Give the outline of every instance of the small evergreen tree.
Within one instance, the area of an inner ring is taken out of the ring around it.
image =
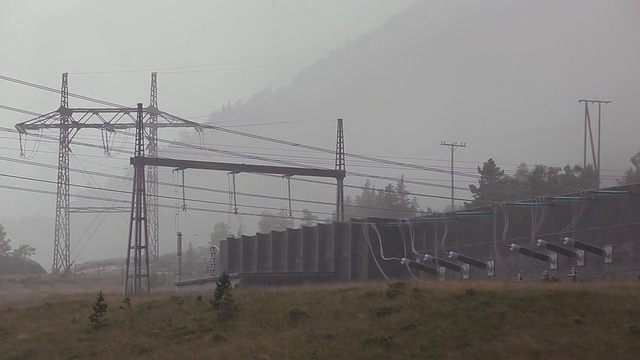
[[[106,326],[108,321],[107,314],[107,310],[108,306],[105,301],[103,292],[101,290],[97,295],[96,301],[93,306],[93,313],[89,317],[91,329],[97,330],[101,328]]]
[[[219,308],[221,305],[225,294],[228,293],[230,294],[232,290],[232,285],[228,274],[225,270],[219,277],[216,283],[216,287],[214,291],[214,298],[210,302],[215,308]]]
[[[216,316],[219,321],[225,321],[232,318],[235,305],[232,294],[232,285],[228,274],[225,270],[217,280],[214,292],[214,298],[209,301],[217,310],[217,314]]]

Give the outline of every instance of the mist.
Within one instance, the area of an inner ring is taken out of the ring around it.
[[[336,149],[336,119],[344,118],[346,152],[439,169],[439,171],[418,170],[346,157],[346,171],[361,174],[346,177],[347,195],[355,196],[368,178],[379,189],[404,174],[421,207],[442,210],[449,202],[449,151],[440,141],[466,142],[467,146],[455,152],[456,186],[464,188],[477,183],[477,168],[490,157],[509,174],[521,163],[555,166],[583,164],[584,107],[578,99],[609,99],[602,112],[602,186],[615,185],[630,164],[629,160],[640,148],[635,135],[640,129],[640,75],[636,69],[640,59],[639,26],[640,4],[633,0],[499,1],[323,1],[303,2],[274,0],[241,2],[197,1],[179,5],[152,1],[95,3],[73,1],[0,4],[0,32],[4,46],[0,75],[58,89],[62,72],[68,72],[71,92],[130,106],[148,102],[150,72],[158,71],[159,108],[189,120],[326,149]],[[175,234],[179,229],[194,246],[205,246],[216,222],[229,222],[231,232],[255,233],[260,212],[291,207],[295,218],[308,208],[321,219],[331,217],[336,187],[292,179],[290,185],[284,178],[242,173],[235,176],[236,200],[232,199],[233,179],[228,173],[186,170],[183,191],[182,174],[168,169],[159,169],[161,203],[171,206],[160,208],[160,253],[175,251]],[[28,243],[38,248],[34,258],[48,270],[52,260],[56,196],[11,188],[20,187],[56,193],[57,142],[32,136],[23,144],[27,157],[20,158],[18,134],[3,130],[0,140],[2,163],[0,221],[14,244]],[[191,149],[160,142],[159,156],[265,165],[261,157],[307,167],[333,168],[336,156],[212,130],[160,130],[160,139],[192,144]],[[72,147],[71,184],[102,188],[104,192],[72,187],[72,193],[103,196],[124,207],[130,199],[131,180],[84,175],[81,170],[131,177],[132,136],[117,134],[110,140],[115,150],[107,157],[100,148]],[[72,258],[75,262],[125,256],[129,213],[103,215],[72,214]],[[0,80],[0,105],[43,114],[59,107],[59,94]],[[1,109],[1,127],[9,128],[34,116]],[[101,145],[100,132],[82,129],[74,140]],[[105,204],[71,198],[74,205],[101,206]],[[468,190],[456,189],[456,198],[472,198]],[[73,98],[70,106],[96,106]],[[58,137],[53,130],[43,134]]]

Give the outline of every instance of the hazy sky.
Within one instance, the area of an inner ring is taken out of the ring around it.
[[[416,71],[415,89],[391,82],[380,85],[411,93],[415,102],[409,107],[381,100],[358,108],[305,114],[312,122],[239,129],[331,148],[335,140],[335,118],[345,116],[347,151],[448,168],[449,155],[440,140],[467,142],[469,147],[456,152],[458,170],[471,173],[490,156],[509,172],[522,162],[559,166],[582,163],[581,141],[583,108],[577,103],[579,98],[602,98],[615,101],[606,107],[603,131],[603,176],[606,185],[614,185],[638,148],[640,80],[640,45],[635,36],[639,33],[640,4],[634,0],[456,1],[425,1],[429,8],[425,14],[420,36],[425,42],[409,54],[399,54],[399,63]],[[265,88],[284,87],[301,70],[384,24],[395,14],[413,4],[414,0],[256,1],[16,1],[0,0],[0,75],[58,88],[62,72],[69,72],[69,91],[125,105],[148,102],[150,72],[159,71],[159,106],[167,112],[202,122],[225,103],[245,100]],[[55,192],[55,184],[35,183],[5,175],[56,180],[56,170],[20,163],[17,135],[0,131],[1,185],[33,187]],[[104,256],[124,256],[122,235],[128,213],[108,224],[120,228],[113,246],[103,240],[88,240],[99,222],[89,215],[73,215],[73,254],[88,243],[79,261]],[[0,188],[0,219],[17,220],[37,213],[54,218],[55,197]],[[59,95],[0,80],[0,105],[42,113],[58,108]],[[104,158],[100,151],[73,146],[72,167],[123,175],[129,171],[127,148],[120,157]],[[47,228],[50,233],[9,233],[16,245],[27,241],[39,248],[35,258],[49,268],[53,227]],[[57,147],[53,141],[37,143],[29,141],[26,152],[36,154],[31,161],[56,166]],[[199,227],[187,239],[203,245],[211,225],[183,214],[183,221]],[[0,109],[0,127],[11,128],[31,116]],[[294,195],[333,202],[332,193],[294,186]],[[72,183],[105,187],[108,180],[72,174]],[[447,175],[407,173],[410,177],[447,185]],[[361,171],[398,177],[399,169],[367,168]],[[76,139],[100,144],[100,133],[81,132]],[[448,196],[448,189],[409,188],[414,192]],[[227,185],[226,174],[217,174],[200,181]],[[160,251],[173,250],[172,223]],[[390,39],[382,57],[393,57],[393,45],[409,39]],[[281,179],[267,185],[276,188],[271,195],[281,196],[286,192]],[[385,138],[368,138],[367,126],[376,126]],[[389,119],[383,123],[367,124],[372,112]],[[242,190],[249,191],[254,184],[242,176],[237,180]],[[427,202],[421,197],[421,205],[443,208],[447,200]],[[215,134],[217,144],[234,146],[226,136]],[[109,185],[130,192],[125,181]],[[243,219],[254,232],[256,218]],[[72,98],[71,106],[91,105]],[[353,185],[363,184],[364,179],[347,180]],[[270,149],[254,148],[255,153],[268,153]],[[248,142],[235,144],[247,152]],[[375,86],[361,92],[375,94]],[[228,220],[223,214],[212,221]],[[164,137],[178,138],[177,131]],[[382,70],[392,75],[396,68]],[[460,190],[459,197],[471,197]]]
[[[264,87],[284,85],[298,71],[350,39],[354,39],[381,24],[391,15],[411,4],[412,0],[297,1],[293,0],[257,1],[193,1],[179,2],[157,1],[121,1],[99,2],[62,0],[54,2],[44,1],[1,1],[0,24],[3,54],[0,64],[5,75],[58,87],[61,72],[70,72],[70,90],[119,103],[131,103],[147,100],[149,72],[159,71],[166,86],[161,89],[164,107],[183,116],[205,116],[225,102],[245,98]],[[40,99],[41,93],[10,84],[2,84],[0,90],[5,102],[34,111],[49,111],[55,107],[56,95],[49,95],[46,101]],[[2,124],[14,124],[11,113],[3,115]]]
[[[150,71],[159,71],[161,109],[200,122],[223,104],[247,98],[264,88],[283,86],[302,68],[327,55],[330,51],[384,23],[390,16],[411,4],[413,0],[350,0],[298,1],[294,0],[198,1],[173,2],[169,1],[20,1],[0,0],[0,74],[59,89],[61,73],[69,72],[69,91],[126,105],[148,101]],[[17,219],[39,213],[54,218],[55,197],[0,189],[0,218]],[[0,80],[0,105],[42,113],[55,110],[59,103],[59,95]],[[87,154],[79,164],[72,156],[72,166],[92,168],[115,173],[128,170],[127,157],[101,164],[100,153],[78,148],[78,157]],[[3,161],[1,173],[56,181],[55,170]],[[39,249],[35,258],[48,268],[51,258],[50,239],[21,239],[8,228],[15,245],[29,241]],[[18,143],[16,134],[1,132],[0,137],[0,156],[19,160]],[[55,165],[57,148],[54,144],[42,142],[33,161]],[[0,109],[0,126],[10,128],[32,117]],[[41,185],[4,177],[0,179],[2,185],[40,187],[55,191],[55,184]],[[99,141],[98,133],[89,135],[79,134],[78,138]],[[82,215],[74,215],[72,225],[88,222]],[[96,106],[71,98],[71,106]],[[78,176],[76,182],[93,185],[93,180]],[[84,230],[73,230],[72,238],[77,241]],[[119,247],[107,255],[125,255]]]

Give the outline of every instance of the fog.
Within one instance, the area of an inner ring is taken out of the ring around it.
[[[414,170],[347,157],[347,170],[365,175],[347,176],[346,185],[360,186],[369,178],[379,188],[405,174],[412,193],[442,197],[418,196],[420,207],[441,210],[448,204],[450,152],[440,141],[466,142],[467,147],[455,151],[455,170],[468,176],[456,176],[456,185],[463,188],[475,182],[476,167],[491,157],[509,174],[522,162],[555,166],[582,164],[584,109],[578,99],[612,100],[602,108],[602,185],[615,185],[640,147],[636,139],[640,124],[640,73],[640,44],[635,38],[639,31],[640,4],[632,0],[502,1],[259,1],[216,1],[162,2],[0,1],[1,75],[59,89],[61,73],[68,72],[70,92],[121,104],[148,103],[150,72],[158,71],[159,108],[177,116],[249,133],[335,150],[336,118],[344,118],[346,152],[438,168],[440,172]],[[236,174],[237,204],[229,200],[230,178],[226,173],[186,170],[184,184],[218,191],[185,189],[186,211],[161,208],[160,253],[175,250],[175,232],[180,229],[194,246],[205,246],[214,223],[227,220],[234,234],[243,221],[245,234],[257,232],[258,213],[288,207],[288,183],[281,178],[247,174]],[[55,192],[57,143],[30,137],[24,145],[28,158],[20,158],[18,135],[4,130],[1,134],[0,220],[15,246],[26,243],[37,247],[35,258],[48,270],[52,260],[55,195],[9,188],[18,187]],[[192,130],[160,130],[160,139],[203,145],[208,151],[169,147],[161,141],[160,156],[245,163],[264,163],[255,155],[305,166],[333,168],[335,156],[209,130],[200,135]],[[128,213],[106,215],[72,214],[72,261],[125,256]],[[72,145],[71,168],[131,177],[132,136],[116,135],[111,144],[119,151],[106,158],[100,149]],[[59,95],[0,79],[0,105],[43,114],[59,107]],[[334,187],[291,180],[291,195],[295,218],[305,207],[325,220],[333,211]],[[120,190],[118,206],[127,206],[131,182],[71,172],[71,184]],[[160,180],[174,185],[160,186],[161,203],[182,206],[181,177],[169,169],[160,169]],[[0,109],[0,128],[9,128],[34,116]],[[100,132],[83,128],[74,140],[102,145]],[[71,186],[73,194],[115,195]],[[71,198],[74,205],[102,206],[106,204]],[[71,106],[97,106],[72,97]],[[245,158],[219,153],[215,149],[247,154]],[[459,188],[455,197],[470,199],[472,194]],[[228,212],[238,204],[240,218]],[[347,195],[355,196],[359,190],[347,187]],[[58,137],[53,130],[42,134]],[[254,198],[239,193],[261,194]]]

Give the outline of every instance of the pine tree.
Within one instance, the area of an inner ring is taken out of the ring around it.
[[[225,270],[217,280],[214,292],[214,298],[209,301],[217,311],[217,315],[216,316],[219,321],[226,321],[232,318],[235,307],[234,300],[232,294],[232,285],[228,274]]]
[[[104,295],[101,290],[97,295],[96,301],[93,306],[93,313],[89,316],[90,324],[93,330],[97,330],[101,328],[106,326],[108,321],[107,314],[107,310],[108,306],[105,301]]]
[[[231,294],[232,288],[231,282],[228,274],[225,270],[219,277],[216,283],[216,287],[214,291],[214,298],[210,302],[215,308],[219,308],[221,306],[224,297],[227,293]]]

